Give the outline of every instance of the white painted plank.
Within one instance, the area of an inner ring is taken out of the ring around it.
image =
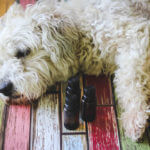
[[[31,140],[32,142],[30,148],[33,150],[59,150],[60,148],[60,136],[59,121],[58,112],[59,114],[58,107],[58,95],[50,95],[48,96],[40,99],[40,100],[37,105],[37,107],[34,106],[33,108],[33,112],[32,121],[33,123],[31,127],[33,129],[32,132]]]

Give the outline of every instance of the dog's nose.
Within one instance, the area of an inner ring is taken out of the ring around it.
[[[13,87],[13,85],[10,81],[8,82],[4,82],[0,84],[0,93],[2,93],[6,96],[11,96]]]

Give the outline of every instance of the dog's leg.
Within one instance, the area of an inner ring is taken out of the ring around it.
[[[146,93],[147,90],[145,84],[146,86],[147,78],[146,80],[147,73],[143,67],[144,63],[144,57],[141,56],[143,55],[139,55],[135,52],[133,51],[129,51],[125,52],[124,50],[124,52],[116,57],[116,62],[118,66],[118,68],[115,73],[115,77],[114,82],[116,86],[116,92],[119,102],[120,105],[123,111],[122,116],[121,114],[121,119],[123,127],[125,130],[125,135],[131,138],[133,141],[137,141],[143,134],[144,133],[148,117],[148,115],[146,112],[148,108],[148,104],[147,103],[148,97]]]

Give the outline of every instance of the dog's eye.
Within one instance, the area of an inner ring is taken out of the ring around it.
[[[23,50],[22,52],[22,50],[18,50],[16,54],[17,59],[18,58],[22,58],[25,57],[30,54],[31,50],[28,48],[27,50]]]

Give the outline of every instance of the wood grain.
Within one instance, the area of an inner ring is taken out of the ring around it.
[[[118,150],[120,149],[118,137],[117,127],[114,110],[113,107],[97,107],[97,116],[95,121],[91,123],[88,123],[89,140],[89,144],[90,150]]]
[[[13,105],[9,106],[7,117],[7,123],[5,131],[5,138],[4,149],[7,150],[25,150],[29,149],[29,140],[30,122],[30,106],[24,106]]]
[[[0,16],[4,15],[4,14],[8,9],[14,2],[16,0],[0,0]]]
[[[97,77],[93,76],[86,76],[85,78],[86,86],[91,85],[95,87],[96,88],[97,102],[98,105],[109,105],[113,104],[112,98],[111,83],[109,78],[103,75],[101,75]]]
[[[59,128],[58,103],[59,98],[57,94],[53,94],[42,98],[39,100],[37,105],[33,105],[33,107],[32,112],[33,110],[32,118],[31,143],[30,149],[35,150],[59,150],[60,148],[60,132]]]
[[[6,107],[4,103],[0,100],[0,149],[2,149],[3,145],[4,137],[5,125],[5,121],[6,117],[5,119],[6,111]]]
[[[63,144],[61,145],[63,145],[62,149],[65,150],[87,150],[86,137],[85,135],[63,135]]]

